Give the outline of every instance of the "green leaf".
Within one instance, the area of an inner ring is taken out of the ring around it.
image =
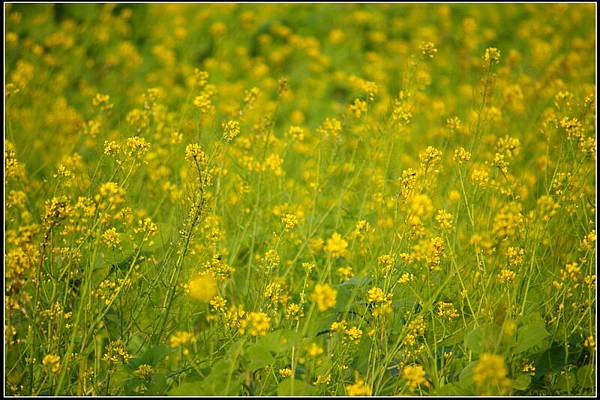
[[[270,351],[274,351],[278,354],[282,354],[286,352],[294,346],[300,346],[302,339],[301,333],[290,329],[282,329],[272,333],[275,334],[267,339],[268,335],[260,339],[257,343],[261,343],[268,347]]]
[[[545,327],[545,322],[539,313],[532,313],[527,318],[527,322],[517,330],[517,339],[514,354],[519,354],[535,348],[539,350],[548,345],[546,339],[549,335]]]
[[[348,286],[355,287],[363,287],[369,282],[370,278],[369,276],[365,275],[357,275],[335,286],[339,288]]]
[[[225,355],[224,358],[231,361],[236,359],[240,357],[243,353],[243,348],[246,342],[245,338],[240,338],[242,339],[239,339],[230,346]]]
[[[164,344],[158,344],[158,345],[148,348],[140,357],[136,358],[129,363],[129,366],[134,369],[136,369],[142,364],[155,365],[159,365],[163,360],[169,351],[169,348]]]
[[[567,371],[563,373],[559,373],[554,388],[560,391],[560,392],[568,394],[572,392],[576,384],[577,379],[575,373],[571,371]]]
[[[280,396],[312,396],[317,394],[317,388],[303,381],[298,380],[293,378],[287,378],[279,383],[277,390],[277,394]]]
[[[257,343],[249,347],[246,352],[246,356],[249,362],[243,366],[248,370],[252,371],[264,368],[270,365],[274,362],[274,358],[271,353],[269,348],[261,344]]]
[[[432,394],[438,396],[462,396],[474,394],[472,392],[472,388],[462,383],[456,382],[458,383],[453,383],[447,384],[439,388]]]
[[[531,376],[527,374],[521,374],[518,376],[512,381],[512,385],[513,389],[522,391],[526,390],[529,386],[531,382]]]
[[[165,392],[168,385],[166,375],[162,373],[157,373],[152,376],[151,381],[146,394],[151,395],[163,395]]]
[[[536,377],[540,377],[544,375],[548,372],[560,370],[564,366],[567,355],[564,346],[556,342],[554,345],[542,353],[537,356],[533,358],[536,368]]]
[[[463,342],[464,338],[464,330],[461,328],[445,337],[441,343],[441,346],[447,346],[449,347],[460,343]]]
[[[365,340],[364,336],[356,348],[356,352],[353,360],[351,366],[356,370],[362,375],[366,375],[369,366],[370,350],[373,343],[369,340]]]
[[[473,380],[474,368],[477,363],[477,361],[473,361],[465,367],[461,372],[459,376],[459,381],[462,387],[463,386],[469,386],[473,384]]]
[[[197,395],[209,395],[208,391],[204,382],[205,381],[194,381],[192,382],[187,382],[180,385],[169,391],[167,395],[174,396]]]
[[[465,335],[464,342],[467,348],[469,348],[473,353],[478,354],[488,351],[492,351],[496,343],[498,335],[498,329],[493,325],[489,324],[487,325],[482,325],[477,327]]]
[[[116,369],[116,370],[111,377],[111,387],[125,387],[127,382],[131,377],[131,372],[125,365],[119,364]]]
[[[583,388],[594,388],[595,384],[594,379],[595,373],[594,369],[594,365],[589,364],[583,366],[578,369],[576,375],[578,384]]]
[[[226,359],[221,359],[215,363],[208,376],[201,381],[194,381],[184,383],[171,390],[168,394],[177,396],[186,395],[224,396],[239,394],[241,378],[236,373],[236,369],[232,360]]]

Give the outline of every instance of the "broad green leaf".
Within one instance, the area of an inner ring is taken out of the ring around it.
[[[577,380],[579,386],[585,388],[594,388],[595,384],[594,378],[595,374],[595,370],[593,365],[589,364],[583,366],[578,369],[576,374]]]
[[[170,391],[168,395],[174,395],[178,396],[185,395],[195,395],[218,396],[235,395],[239,393],[240,387],[240,377],[236,375],[235,366],[231,360],[225,359],[221,359],[215,363],[209,374],[205,379],[198,381],[187,382],[180,385]]]
[[[352,363],[353,368],[359,372],[363,375],[365,375],[368,369],[369,365],[369,359],[372,342],[363,338],[359,343],[357,347],[354,359]]]
[[[125,365],[119,364],[115,371],[111,377],[111,387],[125,387],[127,382],[131,377],[131,372]]]
[[[575,374],[572,370],[564,373],[557,373],[558,377],[554,386],[554,388],[560,391],[561,393],[566,394],[572,393],[577,383],[577,379]]]
[[[254,344],[247,349],[245,353],[247,361],[249,362],[244,365],[245,369],[253,371],[259,369],[263,368],[273,363],[274,359],[268,347],[260,344]]]
[[[533,313],[528,316],[525,324],[518,329],[517,334],[517,339],[514,354],[519,354],[535,348],[541,349],[546,343],[546,339],[549,335],[545,327],[545,322],[539,313]]]
[[[301,333],[290,329],[282,329],[274,331],[268,333],[264,336],[257,339],[256,344],[261,346],[267,349],[275,355],[280,355],[290,350],[292,346],[297,346],[301,345],[302,339]]]
[[[128,364],[134,369],[142,364],[155,365],[159,365],[162,361],[170,349],[164,344],[158,344],[146,350],[140,357],[133,360]]]
[[[448,334],[443,340],[441,343],[442,346],[449,346],[455,345],[461,343],[464,339],[464,331],[463,329],[459,329],[453,333]]]
[[[526,390],[529,386],[531,382],[531,376],[527,374],[519,374],[514,380],[513,378],[512,385],[513,389],[522,391]]]
[[[187,382],[180,385],[169,391],[167,395],[174,396],[179,396],[202,395],[209,395],[207,388],[204,381],[194,381],[192,382]]]
[[[279,351],[280,345],[281,337],[283,330],[277,330],[268,333],[264,336],[260,337],[256,340],[256,345],[260,345],[274,351]]]
[[[480,354],[487,351],[492,351],[496,344],[498,336],[498,329],[493,325],[482,325],[475,328],[467,334],[465,335],[464,342],[467,347],[475,354]]]
[[[565,364],[566,354],[564,346],[560,344],[556,343],[553,346],[537,356],[533,358],[536,368],[536,377],[545,375],[548,372],[557,371],[561,369]]]
[[[477,363],[477,361],[473,361],[465,367],[461,372],[459,376],[459,381],[461,385],[461,386],[465,386],[473,384],[473,380],[474,368]]]
[[[231,360],[231,361],[242,356],[245,343],[245,339],[241,338],[243,339],[239,339],[235,342],[227,349],[227,353],[225,354],[224,359]]]
[[[369,276],[363,275],[357,275],[335,286],[339,288],[348,286],[353,287],[363,287],[369,282],[370,278]]]
[[[447,384],[437,389],[433,394],[437,396],[462,396],[471,394],[472,390],[468,385],[465,385],[459,382]]]
[[[156,373],[151,377],[151,381],[145,394],[152,395],[163,395],[166,391],[167,385],[167,379],[164,373]]]

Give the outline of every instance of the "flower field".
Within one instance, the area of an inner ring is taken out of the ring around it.
[[[6,395],[190,395],[265,396],[592,395],[596,393],[596,5],[587,4],[5,4],[4,166],[5,390]]]

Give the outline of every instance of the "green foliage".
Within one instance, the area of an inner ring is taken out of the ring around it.
[[[591,4],[9,4],[5,4],[5,244],[5,393],[11,396],[425,396],[590,395],[596,392],[596,70],[595,7]]]

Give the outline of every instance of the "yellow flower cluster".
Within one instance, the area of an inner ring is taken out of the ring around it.
[[[207,273],[205,274],[201,274],[196,277],[189,282],[188,286],[188,290],[189,294],[192,298],[202,302],[207,303],[217,295],[217,284],[212,274]]]
[[[114,363],[119,362],[126,363],[133,357],[128,351],[123,340],[119,339],[110,342],[107,347],[105,352],[102,358],[105,361]]]
[[[49,370],[52,374],[56,374],[60,369],[60,356],[53,354],[49,354],[45,355],[42,361],[43,366]]]
[[[425,376],[425,371],[421,365],[409,365],[403,368],[402,375],[403,379],[407,382],[408,386],[413,390],[422,385],[428,386],[428,382]]]
[[[342,257],[346,254],[348,246],[348,242],[345,240],[343,238],[339,233],[335,232],[327,241],[327,243],[325,247],[325,251],[329,253],[333,257]]]
[[[224,122],[222,126],[224,131],[223,135],[223,139],[227,142],[231,142],[234,138],[238,136],[240,132],[240,126],[239,122],[234,120],[229,120],[231,121]]]
[[[251,336],[264,336],[270,328],[271,324],[271,319],[265,313],[261,312],[249,312],[243,320],[240,321],[239,333],[242,334],[248,333]]]
[[[311,298],[316,304],[319,311],[325,311],[331,308],[335,307],[336,303],[337,291],[330,286],[326,284],[317,284],[314,289]]]
[[[373,288],[369,289],[367,298],[368,302],[372,305],[372,312],[375,317],[391,313],[392,293],[386,294],[382,289],[378,287]]]
[[[189,355],[189,350],[187,347],[194,344],[196,342],[196,338],[192,332],[182,331],[177,331],[171,335],[169,339],[169,346],[172,348],[176,348],[181,347],[184,355]]]
[[[474,368],[473,375],[473,379],[480,395],[488,396],[495,395],[504,395],[509,394],[512,388],[511,380],[507,376],[507,370],[503,358],[498,355],[487,353],[483,353]]]
[[[372,396],[372,390],[371,386],[366,383],[361,377],[357,375],[353,384],[346,385],[346,394],[349,396]]]

